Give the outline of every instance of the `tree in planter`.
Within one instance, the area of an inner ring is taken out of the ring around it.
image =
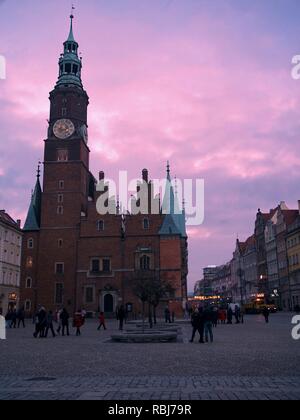
[[[174,292],[174,288],[165,280],[161,279],[158,273],[149,271],[145,272],[142,271],[137,273],[135,285],[134,290],[135,295],[140,299],[142,303],[143,328],[144,330],[145,318],[145,310],[147,302],[149,306],[149,320],[150,328],[154,327],[153,326],[153,317],[154,319],[154,324],[157,324],[157,320],[156,311],[158,306],[162,299],[167,298]]]
[[[175,290],[170,283],[166,280],[162,279],[158,276],[154,279],[152,286],[152,293],[150,299],[150,303],[153,308],[153,312],[154,322],[155,326],[157,323],[157,308],[162,300],[169,297],[169,296],[173,294]]]
[[[135,295],[141,300],[142,304],[142,314],[143,326],[143,330],[144,332],[145,324],[145,313],[146,303],[149,302],[149,297],[151,294],[151,285],[153,278],[147,273],[143,272],[139,272],[136,276],[134,288],[133,290]]]

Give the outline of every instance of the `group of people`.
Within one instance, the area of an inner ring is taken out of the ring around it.
[[[215,324],[215,312],[213,307],[204,309],[201,307],[195,309],[192,315],[191,319],[193,330],[192,337],[190,341],[193,344],[197,330],[200,336],[199,344],[200,343],[202,344],[210,342],[213,343],[214,340],[213,327]]]
[[[5,317],[6,324],[6,328],[9,329],[14,328],[14,329],[18,328],[22,325],[24,329],[25,327],[25,312],[24,307],[23,307],[18,310],[14,309],[9,309]]]
[[[33,319],[35,326],[35,330],[34,334],[33,334],[35,338],[47,338],[50,331],[54,339],[57,335],[70,336],[70,316],[68,312],[65,308],[57,311],[54,315],[53,311],[47,311],[44,307],[40,306],[38,310]],[[78,310],[73,317],[73,326],[76,330],[76,336],[80,336],[82,327],[85,323],[86,316],[86,312],[83,310]],[[56,323],[56,329],[54,326]]]
[[[200,338],[199,342],[202,343],[209,342],[213,343],[214,339],[213,329],[217,328],[218,324],[225,325],[232,325],[235,319],[236,324],[244,324],[244,310],[237,305],[233,308],[230,304],[227,309],[214,307],[210,307],[202,308],[201,306],[197,308],[193,308],[191,312],[191,321],[193,329],[192,336],[190,342],[193,343],[195,338],[196,332],[198,331]],[[262,314],[267,324],[269,323],[270,311],[268,307],[265,307],[262,312]]]

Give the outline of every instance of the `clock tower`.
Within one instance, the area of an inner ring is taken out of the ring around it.
[[[48,137],[45,143],[44,168],[44,195],[41,226],[53,227],[59,222],[70,227],[79,222],[81,214],[87,212],[87,198],[89,187],[89,159],[87,113],[89,98],[83,87],[81,76],[82,68],[82,59],[78,53],[79,46],[74,37],[73,30],[73,15],[71,15],[70,30],[68,38],[63,44],[64,48],[59,60],[59,73],[58,80],[54,89],[50,94],[50,114],[48,132]],[[68,210],[75,207],[76,212],[72,218]]]
[[[45,140],[43,190],[41,202],[41,218],[40,222],[37,276],[37,302],[42,302],[50,308],[54,301],[59,301],[58,294],[64,295],[67,308],[71,311],[75,310],[75,301],[72,297],[76,296],[76,277],[77,257],[81,220],[88,215],[88,203],[91,187],[94,183],[94,179],[89,170],[89,160],[87,112],[89,101],[88,95],[83,87],[81,76],[82,68],[82,59],[78,53],[79,46],[74,37],[73,30],[73,14],[71,17],[69,36],[63,45],[63,52],[59,59],[59,73],[57,82],[50,94],[50,113],[47,139]]]

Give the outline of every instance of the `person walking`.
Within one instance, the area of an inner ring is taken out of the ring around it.
[[[103,326],[104,331],[105,330],[107,329],[106,327],[105,316],[104,312],[101,312],[99,316],[99,325],[97,330],[100,331]]]
[[[53,324],[54,320],[53,312],[51,311],[49,311],[47,315],[46,322],[47,322],[45,334],[45,339],[46,337],[47,339],[49,330],[50,330],[54,339],[56,336],[54,330]]]
[[[165,322],[167,323],[171,323],[171,313],[169,308],[168,305],[165,309]]]
[[[228,325],[232,325],[233,316],[233,312],[231,307],[229,306],[227,313],[227,323]]]
[[[235,305],[235,310],[234,315],[236,320],[236,324],[240,324],[240,309],[238,305]]]
[[[69,318],[70,318],[69,314],[65,308],[64,308],[61,313],[60,316],[62,328],[62,336],[66,336],[65,335],[66,332],[68,337],[70,335],[69,330]]]
[[[20,327],[21,323],[22,324],[24,329],[25,327],[25,310],[23,306],[22,308],[20,308],[17,314],[18,326],[19,329]]]
[[[12,311],[10,310],[9,309],[5,317],[6,325],[6,329],[11,329],[12,325]]]
[[[16,329],[17,325],[17,312],[15,308],[12,312],[11,324],[11,328],[12,328]]]
[[[270,323],[269,322],[270,311],[269,310],[266,306],[263,310],[263,312],[262,312],[265,319],[266,324]]]
[[[213,317],[213,327],[216,328],[217,328],[218,324],[218,308],[214,308],[212,309]]]
[[[125,317],[126,316],[124,307],[123,305],[118,309],[117,314],[117,318],[119,321],[119,330],[122,331],[123,331],[123,329]]]
[[[56,324],[57,322],[57,329],[56,331],[59,336],[62,329],[62,322],[61,318],[62,310],[60,309],[59,308],[56,312],[55,319]]]
[[[45,336],[45,331],[47,323],[47,315],[46,311],[44,307],[40,307],[36,316],[36,329],[34,335],[35,339],[36,338],[39,336],[40,338],[44,338]]]
[[[219,320],[221,324],[221,325],[225,325],[226,323],[227,318],[227,314],[226,310],[222,309],[220,310],[219,311]]]
[[[203,344],[204,342],[204,325],[203,308],[198,308],[200,309],[196,309],[192,316],[192,326],[193,328],[192,337],[190,341],[190,343],[193,343],[197,331],[198,331],[200,338],[199,343]]]
[[[81,329],[84,324],[84,317],[81,310],[79,310],[75,313],[74,318],[74,328],[76,328],[76,337],[82,336],[81,335]]]
[[[213,332],[213,319],[214,315],[213,310],[212,308],[207,308],[204,312],[204,321],[205,339],[206,343],[208,343],[210,338],[210,342],[213,343],[214,339]]]

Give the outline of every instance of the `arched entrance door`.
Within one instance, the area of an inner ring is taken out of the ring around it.
[[[106,294],[104,298],[104,312],[107,313],[113,313],[114,311],[114,299],[112,295],[110,294]]]

